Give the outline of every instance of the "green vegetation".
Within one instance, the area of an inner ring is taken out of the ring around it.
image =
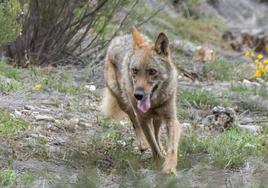
[[[96,163],[102,169],[106,171],[114,170],[118,173],[129,173],[129,169],[136,170],[140,168],[144,165],[141,161],[138,152],[134,150],[133,143],[135,139],[127,137],[123,134],[123,128],[130,128],[125,125],[118,124],[114,122],[110,119],[105,119],[100,122],[100,126],[103,126],[103,131],[99,134],[93,137],[84,145],[76,145],[71,148],[75,151],[71,151],[68,160],[74,160],[80,164],[85,164],[92,165]]]
[[[211,163],[215,166],[221,168],[237,168],[242,166],[248,158],[256,156],[264,156],[267,152],[267,148],[262,144],[265,140],[265,136],[261,135],[257,135],[257,136],[247,132],[235,129],[231,129],[223,132],[216,136],[212,132],[210,136],[203,137],[194,132],[191,133],[184,136],[181,142],[181,150],[180,164],[184,167],[191,167],[194,162],[200,161],[204,163]]]
[[[224,81],[239,80],[237,79],[241,78],[241,66],[240,69],[237,65],[230,63],[229,63],[222,59],[216,58],[216,59],[204,65],[204,72],[207,77],[211,78],[211,77],[215,79],[216,80]]]
[[[49,79],[44,79],[41,85],[45,88],[47,88],[55,90],[62,93],[77,94],[79,92],[79,88],[78,88],[74,86],[66,84],[68,83],[67,81],[63,81],[51,79],[47,78]]]
[[[7,112],[0,109],[0,136],[7,135],[11,135],[15,134],[20,131],[25,129],[29,124],[28,122],[22,119],[13,117],[10,113]]]
[[[35,83],[32,88],[33,90],[38,91],[45,89],[57,91],[61,93],[67,93],[73,95],[79,94],[81,92],[81,88],[79,86],[75,86],[74,84],[73,77],[71,77],[68,71],[68,70],[61,68],[60,71],[57,71],[57,74],[53,73],[50,67],[42,69],[36,67],[32,67],[29,72],[29,73],[34,81],[35,79]]]
[[[0,85],[0,92],[8,92],[18,90],[21,86],[22,85],[18,82],[1,82]]]
[[[10,169],[5,169],[7,170],[0,171],[0,186],[11,186],[15,184],[16,180],[16,175],[15,171]]]
[[[21,78],[20,75],[19,71],[15,68],[11,66],[6,64],[4,61],[0,61],[0,87],[0,92],[8,92],[16,90],[20,88],[21,87],[21,83],[19,82]],[[2,75],[3,77],[4,78],[1,78]]]
[[[20,81],[21,77],[19,72],[18,69],[15,68],[10,65],[6,64],[6,62],[2,61],[0,61],[0,75],[1,75],[8,78],[13,79],[17,81]]]
[[[229,102],[230,101],[224,100],[223,100],[218,97],[213,93],[209,91],[199,89],[196,89],[192,90],[185,90],[180,92],[178,96],[178,100],[180,104],[185,105],[189,105],[197,107],[208,106],[217,106],[219,105],[224,106],[228,106]]]
[[[1,24],[0,31],[0,45],[5,44],[11,42],[15,40],[20,31],[21,27],[20,23],[18,23],[17,19],[18,19],[20,11],[20,4],[19,0],[8,0],[10,1],[5,1],[0,3],[0,26]]]
[[[183,1],[179,1],[181,2],[177,3],[176,8],[177,8],[179,12],[183,12],[184,17],[189,18],[195,18],[198,16],[195,14],[195,10],[198,5],[199,0],[187,0]]]
[[[20,177],[20,179],[23,185],[28,185],[35,181],[37,177],[33,174],[27,171],[23,173]]]
[[[207,42],[219,46],[221,42],[221,33],[220,31],[224,29],[224,24],[212,18],[205,17],[197,19],[189,18],[177,17],[175,18],[163,13],[159,13],[159,17],[162,17],[166,22],[175,27],[175,29],[171,28],[167,30],[167,26],[166,24],[162,24],[153,20],[150,22],[155,23],[157,23],[158,27],[160,27],[162,31],[167,31],[170,37],[179,36],[185,39],[189,39],[191,41],[200,43]]]
[[[260,96],[264,98],[268,98],[268,93],[267,93],[265,84],[263,84],[259,87],[254,87],[250,88],[242,85],[232,85],[230,89],[230,91],[238,93],[242,95],[250,95],[248,94]]]

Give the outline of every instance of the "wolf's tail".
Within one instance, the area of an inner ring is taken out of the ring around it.
[[[112,117],[112,118],[117,120],[121,119],[127,115],[125,114],[120,108],[116,98],[113,95],[110,90],[106,88],[105,90],[101,108],[104,115],[108,117]]]

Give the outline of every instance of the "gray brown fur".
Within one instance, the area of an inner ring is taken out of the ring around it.
[[[181,132],[181,127],[176,116],[176,98],[177,76],[176,68],[171,61],[168,40],[165,34],[160,33],[155,43],[151,42],[148,38],[141,34],[134,27],[131,35],[121,36],[114,39],[109,46],[107,53],[105,67],[105,73],[106,91],[103,102],[103,110],[106,115],[115,118],[120,118],[122,115],[127,114],[133,125],[139,144],[140,151],[146,150],[149,146],[152,150],[154,158],[159,159],[165,159],[161,169],[165,173],[175,172],[177,163],[178,144]],[[148,111],[142,112],[137,106],[137,101],[134,96],[134,94],[138,88],[142,88],[146,96],[150,96],[150,107]],[[160,126],[165,124],[167,128],[168,143],[166,155],[160,140]]]

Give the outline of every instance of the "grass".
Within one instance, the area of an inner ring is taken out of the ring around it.
[[[219,46],[221,42],[221,33],[220,31],[224,29],[224,24],[218,20],[211,18],[206,17],[198,19],[179,17],[174,18],[169,15],[163,13],[159,13],[159,17],[163,18],[166,22],[168,22],[176,28],[175,30],[168,30],[167,33],[171,36],[179,36],[185,39],[188,39],[194,42],[203,43],[205,43],[204,42],[213,44],[217,46]],[[164,31],[166,30],[166,29],[165,25],[160,25],[162,24],[157,22],[156,24],[162,29],[162,26]]]
[[[79,93],[79,88],[76,87],[71,85],[65,84],[67,83],[66,81],[62,81],[53,79],[44,79],[41,85],[43,85],[43,87],[52,89],[57,91],[61,93],[64,93],[75,94]]]
[[[230,91],[238,93],[244,95],[246,93],[247,93],[251,91],[248,87],[241,85],[233,85],[232,83],[230,90]]]
[[[242,95],[246,95],[248,94],[260,96],[264,98],[267,98],[268,100],[268,95],[265,84],[261,84],[261,86],[259,87],[254,87],[250,88],[243,85],[238,85],[238,84],[236,85],[232,85],[230,89],[230,91],[238,93]]]
[[[202,137],[195,132],[191,132],[191,133],[183,137],[180,147],[181,155],[179,164],[182,164],[181,168],[190,168],[194,164],[199,162],[202,163],[210,163],[219,168],[228,168],[228,169],[241,167],[249,157],[264,156],[267,152],[267,148],[262,144],[265,140],[265,135],[254,135],[250,133],[233,128],[217,135],[212,134],[206,137]]]
[[[4,77],[3,79],[6,78],[10,80],[8,80],[0,81],[0,92],[8,92],[16,90],[20,88],[21,84],[19,81],[20,81],[21,77],[19,71],[15,68],[7,64],[3,61],[0,60],[0,75]]]
[[[104,119],[100,122],[100,126],[103,128],[101,133],[98,133],[98,135],[92,137],[87,143],[82,144],[76,143],[72,143],[74,144],[69,153],[68,160],[80,164],[85,164],[85,166],[89,166],[96,165],[105,171],[109,171],[112,170],[117,173],[125,173],[131,169],[136,170],[141,167],[143,163],[140,161],[140,157],[137,151],[135,151],[133,145],[134,139],[129,137],[124,134],[124,130],[126,125],[122,125],[113,121],[110,119]]]
[[[73,95],[79,94],[81,92],[81,88],[79,86],[75,86],[73,78],[68,71],[63,68],[59,68],[60,71],[57,71],[55,74],[55,69],[54,69],[50,67],[44,68],[40,68],[32,67],[29,71],[29,73],[34,81],[35,83],[32,88],[32,89],[36,91],[45,90],[52,90],[57,91],[61,93],[65,93]]]
[[[17,132],[22,130],[26,128],[29,124],[30,123],[22,119],[18,118],[16,118],[10,115],[11,114],[7,112],[0,109],[0,134],[1,136],[8,135],[12,135],[17,133]]]
[[[7,92],[14,91],[18,90],[21,86],[22,85],[18,82],[1,82],[0,85],[0,92],[5,92],[3,93]]]
[[[211,78],[216,80],[225,81],[237,80],[241,78],[241,74],[242,74],[241,70],[235,64],[229,63],[222,59],[216,58],[215,60],[208,63],[204,65],[204,71],[205,75],[211,79]]]
[[[16,180],[16,175],[15,171],[10,169],[5,169],[7,170],[0,171],[0,186],[11,186],[15,184]]]
[[[20,81],[21,77],[19,72],[18,69],[15,68],[10,65],[6,64],[4,61],[0,61],[0,75],[1,75],[5,77],[19,81]]]
[[[20,177],[21,183],[24,185],[28,185],[35,181],[37,177],[33,174],[27,171],[23,173]]]
[[[185,90],[179,93],[178,100],[182,105],[189,105],[197,107],[210,106],[216,106],[220,105],[223,106],[227,106],[229,103],[229,101],[225,100],[223,100],[218,97],[213,93],[212,92],[200,89],[196,89],[192,90]]]

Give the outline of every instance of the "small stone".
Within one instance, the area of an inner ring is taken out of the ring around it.
[[[30,116],[31,115],[31,111],[27,110],[22,110],[21,113],[26,116]]]
[[[96,86],[94,85],[85,85],[85,89],[88,89],[90,91],[95,91],[96,90]]]
[[[261,127],[253,125],[238,125],[238,127],[242,130],[244,130],[254,134],[257,134],[261,132]]]
[[[251,89],[260,87],[260,84],[257,82],[252,82],[248,80],[244,79],[242,83],[244,86]]]
[[[70,118],[72,119],[67,120],[69,119],[65,119],[63,122],[64,125],[66,126],[70,126],[77,125],[78,124],[80,120],[77,118]]]
[[[37,121],[47,121],[54,122],[55,120],[52,116],[46,115],[36,115],[35,118]]]
[[[33,106],[29,105],[25,105],[24,108],[24,109],[29,110],[34,110],[35,108]]]
[[[117,143],[122,146],[124,146],[122,147],[126,146],[126,142],[122,140],[118,140]]]
[[[195,60],[204,62],[211,61],[214,57],[214,51],[211,49],[207,47],[203,46],[198,46],[195,52],[194,58]]]
[[[22,116],[22,113],[19,111],[15,110],[14,114],[16,118],[18,118]]]
[[[61,121],[59,120],[55,120],[56,125],[57,124],[61,124]]]
[[[92,124],[88,123],[84,121],[79,121],[78,125],[85,128],[89,128],[92,127]]]
[[[77,125],[79,122],[79,118],[72,118],[69,120],[70,124],[75,125]]]
[[[255,148],[256,146],[252,144],[248,143],[247,143],[243,146],[246,147],[251,148]]]

